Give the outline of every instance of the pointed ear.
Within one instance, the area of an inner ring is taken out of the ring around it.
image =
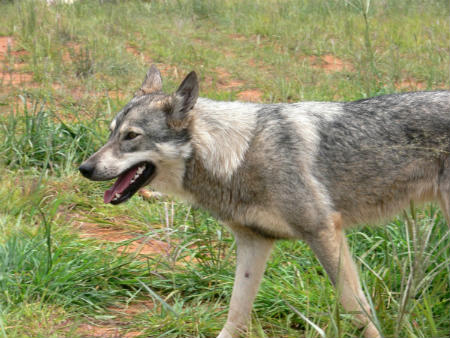
[[[180,130],[188,127],[190,119],[188,113],[194,106],[196,102],[198,97],[199,91],[198,79],[196,73],[193,71],[188,74],[172,97],[170,108],[167,110],[168,116],[168,122],[171,127],[177,130]]]
[[[151,65],[142,84],[140,89],[135,93],[135,96],[139,96],[152,93],[158,92],[162,90],[162,80],[161,75],[159,71],[155,65]]]
[[[186,77],[180,85],[175,94],[175,98],[177,102],[176,107],[172,114],[174,119],[183,119],[189,111],[193,108],[197,101],[199,93],[199,88],[198,79],[196,73],[192,70]]]

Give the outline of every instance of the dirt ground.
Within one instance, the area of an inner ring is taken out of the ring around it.
[[[13,37],[4,36],[0,38],[0,83],[6,91],[10,86],[16,87],[24,85],[31,85],[33,77],[31,73],[25,72],[23,70],[25,66],[23,58],[26,53],[24,50],[16,50],[17,46]]]

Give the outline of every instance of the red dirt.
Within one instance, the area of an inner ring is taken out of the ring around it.
[[[108,93],[108,96],[114,99],[118,99],[121,100],[125,99],[126,95],[122,91],[118,90],[110,90],[106,93]]]
[[[22,56],[27,54],[28,53],[24,50],[14,50],[15,44],[14,38],[12,37],[4,36],[0,36],[0,59],[5,58],[8,53],[13,56],[19,58]]]
[[[7,54],[8,49],[12,49],[13,42],[13,38],[11,37],[2,36],[1,38],[0,36],[0,57],[3,58],[3,54]]]
[[[76,55],[79,55],[81,50],[81,44],[74,42],[70,42],[65,45],[66,46],[66,50],[63,53],[63,54],[62,58],[64,62],[72,62],[72,57]]]
[[[262,94],[263,93],[259,90],[255,89],[249,89],[251,90],[246,90],[241,92],[237,94],[238,99],[244,101],[257,102],[261,102]]]
[[[4,85],[9,86],[20,86],[24,84],[30,85],[29,84],[31,83],[32,79],[33,78],[31,74],[27,73],[18,73],[13,71],[13,72],[8,73],[4,74],[4,72],[0,73],[0,81],[2,81]]]
[[[131,234],[130,232],[107,227],[100,227],[96,224],[92,223],[78,221],[77,229],[80,230],[80,236],[84,238],[93,238],[110,242],[118,243],[134,239],[139,235],[135,234]],[[119,252],[136,253],[143,255],[168,254],[170,250],[170,246],[165,242],[153,239],[140,238],[129,243],[129,244],[119,248]]]
[[[241,87],[245,84],[241,81],[237,80],[228,80],[230,81],[223,82],[219,82],[219,89],[229,89],[234,88]]]
[[[246,40],[246,37],[243,35],[241,34],[235,33],[233,34],[229,34],[229,38],[235,40],[242,41]]]
[[[158,63],[154,61],[150,55],[146,54],[138,49],[136,46],[130,44],[126,44],[125,48],[128,53],[132,54],[136,57],[138,57],[142,59],[147,65],[154,64],[155,64],[160,71],[163,76],[166,77],[170,77],[179,78],[179,75],[177,67],[168,64]]]
[[[347,71],[351,71],[353,70],[353,66],[349,63],[338,58],[330,54],[328,54],[321,57],[322,59],[325,63],[321,68],[325,70],[325,72],[334,72]]]
[[[130,338],[135,337],[143,333],[142,332],[132,331],[126,332],[125,330],[121,329],[114,325],[101,325],[99,326],[91,324],[82,324],[77,328],[78,333],[87,336],[85,337],[100,338],[119,338],[117,337],[126,338]]]
[[[236,54],[235,53],[231,51],[226,49],[222,49],[221,51],[225,57],[226,56],[228,58],[236,58]]]
[[[426,86],[424,82],[417,81],[413,79],[409,78],[396,83],[395,82],[395,87],[398,89],[403,90],[401,89],[414,90],[423,90],[427,87]]]
[[[135,301],[129,304],[120,304],[107,309],[118,319],[107,322],[100,322],[96,323],[96,320],[92,320],[91,323],[81,324],[77,329],[77,333],[91,337],[106,338],[112,337],[132,338],[142,334],[144,332],[134,331],[128,331],[122,328],[136,315],[138,315],[150,309],[154,308],[155,304],[150,300],[144,301]]]
[[[219,78],[227,79],[227,78],[231,77],[231,75],[226,69],[221,67],[217,67],[215,70],[216,73],[218,74]]]
[[[248,61],[248,65],[253,68],[257,68],[259,72],[260,71],[271,72],[273,71],[273,66],[267,64],[260,60],[251,59]]]
[[[244,82],[237,80],[231,79],[231,74],[225,69],[221,67],[216,67],[215,71],[218,75],[218,89],[220,90],[224,90],[241,87],[244,85]]]
[[[23,50],[15,51],[15,42],[13,37],[4,36],[0,38],[0,61],[1,65],[0,72],[0,83],[6,88],[10,86],[16,87],[21,86],[25,84],[29,87],[30,86],[36,86],[36,84],[32,84],[32,74],[28,73],[19,72],[25,65],[23,61],[23,56],[27,54],[27,52]]]
[[[350,63],[340,59],[330,54],[326,54],[319,57],[315,56],[308,56],[307,58],[312,65],[312,68],[319,69],[323,70],[325,73],[329,73],[347,71],[353,71],[354,67]]]
[[[138,48],[132,45],[128,44],[127,44],[125,48],[127,52],[136,56],[142,56],[142,53],[137,49]]]
[[[113,313],[120,316],[122,318],[132,317],[132,316],[143,313],[144,312],[151,308],[155,308],[155,304],[150,300],[145,300],[147,301],[134,301],[134,302],[127,305],[123,303],[123,307],[118,306],[110,307],[109,310]]]

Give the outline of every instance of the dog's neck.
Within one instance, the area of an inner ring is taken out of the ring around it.
[[[194,155],[201,161],[204,168],[217,178],[225,180],[229,180],[233,174],[240,165],[243,159],[252,139],[256,125],[256,111],[260,108],[257,104],[237,102],[222,102],[199,98],[194,108],[191,112],[191,133]]]

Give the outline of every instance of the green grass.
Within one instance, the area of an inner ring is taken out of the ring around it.
[[[1,126],[4,138],[0,150],[5,165],[12,169],[33,168],[40,171],[48,169],[51,174],[67,173],[73,171],[73,164],[82,162],[86,158],[98,147],[99,139],[98,123],[73,123],[69,125],[58,118],[56,114],[46,110],[44,104],[39,104],[35,100],[28,109],[25,97],[20,97],[23,101],[23,111],[19,107],[12,113],[8,115],[6,120]]]
[[[44,1],[0,1],[0,36],[13,36],[14,47],[0,58],[0,312],[0,337],[80,337],[85,334],[78,329],[85,324],[119,327],[123,332],[140,332],[142,337],[215,336],[223,325],[232,288],[235,255],[232,235],[208,214],[173,200],[143,201],[139,196],[120,206],[103,205],[101,195],[110,183],[91,182],[80,177],[75,168],[105,140],[109,121],[139,87],[149,63],[156,63],[164,73],[164,90],[173,91],[186,73],[194,68],[200,76],[202,96],[223,100],[237,100],[240,92],[251,89],[260,90],[264,102],[311,100],[348,100],[407,90],[450,88],[449,1],[284,0],[256,1],[179,0],[175,1],[83,1],[70,5],[47,6]],[[415,207],[382,227],[355,229],[348,235],[365,290],[369,296],[383,334],[388,337],[442,337],[450,334],[450,243],[448,227],[438,209],[431,204],[419,209]],[[361,332],[352,326],[349,314],[336,304],[336,293],[312,252],[301,242],[279,242],[274,251],[253,310],[250,337],[320,337],[316,325],[330,337],[358,336]],[[103,228],[126,229],[133,233],[131,240],[115,243],[86,238],[79,235],[82,222]],[[170,243],[170,253],[139,256],[120,253],[121,248],[153,240]],[[152,305],[124,317],[110,307],[124,308],[149,299]],[[345,66],[337,71],[327,71],[323,55],[339,59]],[[31,74],[32,82],[10,83],[12,74]],[[239,83],[231,87],[224,86],[231,81]]]

